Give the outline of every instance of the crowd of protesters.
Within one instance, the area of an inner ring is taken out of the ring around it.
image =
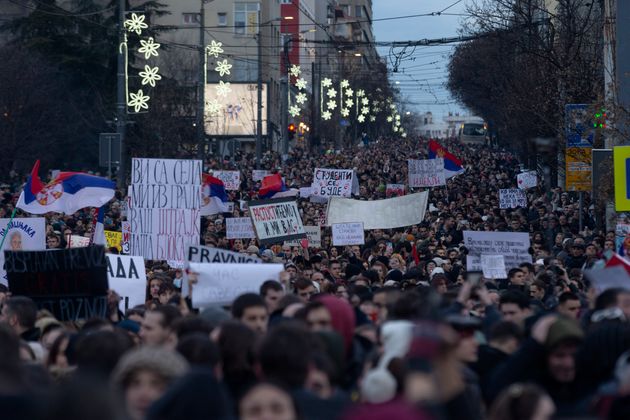
[[[228,307],[192,308],[190,296],[181,296],[182,281],[194,282],[194,277],[158,261],[147,261],[147,304],[120,311],[117,293],[110,291],[108,317],[64,324],[40,309],[26,296],[12,296],[6,287],[0,289],[0,418],[40,419],[437,419],[544,420],[554,418],[630,419],[630,290],[608,289],[598,294],[584,276],[584,270],[597,266],[615,246],[615,233],[596,230],[587,196],[580,231],[577,197],[544,185],[527,190],[528,208],[499,209],[498,189],[515,187],[519,164],[510,153],[481,146],[463,146],[451,141],[443,144],[464,162],[465,173],[449,179],[445,187],[432,188],[424,222],[400,229],[366,231],[365,245],[332,247],[329,228],[322,227],[322,248],[284,245],[262,247],[254,240],[225,239],[225,218],[247,216],[238,201],[255,199],[259,184],[252,181],[255,156],[241,153],[230,159],[209,160],[206,168],[241,170],[241,190],[229,192],[235,213],[202,218],[201,244],[255,255],[267,262],[281,262],[286,267],[279,281],[266,279],[258,291],[241,295]],[[296,147],[284,162],[275,154],[265,154],[262,169],[281,172],[288,187],[310,186],[314,167],[354,169],[360,180],[360,200],[385,199],[387,184],[407,184],[407,158],[427,158],[427,139],[380,140],[345,151],[322,150],[312,154]],[[505,279],[478,278],[466,271],[465,230],[530,233],[532,262],[510,269]],[[47,214],[47,248],[64,248],[67,234],[90,235],[93,228],[89,211],[70,216]],[[304,225],[325,224],[324,204],[298,199]],[[16,178],[4,186],[0,217],[10,214],[24,179]],[[105,218],[106,229],[118,230],[124,215],[124,196],[118,193]]]

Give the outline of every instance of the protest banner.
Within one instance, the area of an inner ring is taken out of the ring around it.
[[[116,248],[120,253],[122,250],[122,232],[113,231],[105,230],[104,232],[106,244],[107,248]]]
[[[321,243],[321,230],[320,226],[303,226],[306,233],[308,241],[308,248],[321,248],[322,244]],[[292,247],[297,246],[301,246],[300,240],[295,240],[293,241],[285,241],[284,244]]]
[[[105,318],[107,313],[107,294],[108,288],[107,261],[102,245],[77,248],[36,251],[5,251],[5,263],[10,291],[15,295],[27,296],[34,300],[39,309],[48,309],[59,321],[73,321],[98,317]]]
[[[121,222],[122,238],[121,244],[122,246],[122,253],[125,254],[129,254],[130,250],[130,244],[131,226],[129,221],[123,221]]]
[[[16,251],[23,250],[42,250],[46,249],[46,223],[45,218],[38,217],[36,218],[28,218],[0,219],[0,237],[7,235],[1,251],[12,250]],[[8,285],[7,274],[4,268],[4,252],[0,252],[0,284]]]
[[[433,187],[446,185],[446,177],[444,165],[444,161],[441,157],[434,159],[419,160],[409,159],[408,162],[408,180],[409,186],[413,188],[424,187]]]
[[[246,253],[241,253],[229,251],[223,249],[197,245],[188,246],[187,261],[199,263],[241,263],[246,264],[257,263],[262,263],[262,260],[256,257],[251,256]]]
[[[269,175],[269,171],[265,170],[252,170],[252,179],[255,183],[257,181],[262,181],[265,176]]]
[[[403,184],[386,184],[386,196],[387,198],[403,196],[405,195],[405,185]]]
[[[196,274],[197,280],[192,289],[192,302],[194,308],[202,308],[212,305],[227,305],[232,303],[235,298],[245,293],[259,293],[260,286],[267,280],[279,280],[280,273],[284,270],[283,264],[259,264],[255,265],[245,264],[217,264],[189,263],[189,271]]]
[[[619,289],[630,290],[630,276],[628,273],[627,269],[621,266],[613,266],[600,269],[588,269],[584,270],[584,276],[589,282],[595,290],[598,295],[609,289]]]
[[[73,248],[86,247],[90,245],[91,241],[92,240],[88,237],[77,235],[70,235],[68,239],[68,248]]]
[[[527,198],[526,194],[523,190],[519,189],[500,189],[499,192],[500,209],[516,208],[521,207],[527,207]]]
[[[530,243],[529,234],[520,232],[489,232],[463,231],[464,244],[468,251],[466,267],[467,271],[482,271],[481,255],[502,255],[504,259],[505,270],[516,268],[523,262],[532,263],[532,257],[529,253]]]
[[[221,180],[224,184],[226,190],[239,190],[241,181],[240,178],[240,171],[223,171],[215,170],[213,172],[213,176]]]
[[[517,184],[518,188],[523,190],[536,187],[537,185],[537,175],[536,171],[528,171],[530,172],[525,172],[517,175]]]
[[[503,255],[487,255],[483,254],[485,255],[481,255],[481,264],[484,277],[490,279],[506,279],[507,275],[505,267],[505,261]]]
[[[364,223],[359,222],[355,223],[348,223],[332,224],[332,236],[333,246],[358,245],[363,245],[365,242],[363,224]]]
[[[135,306],[144,304],[146,299],[147,283],[144,259],[138,256],[128,256],[111,254],[107,254],[107,268],[109,288],[115,291],[122,299],[119,304],[119,309],[124,312],[127,309]]]
[[[260,200],[248,202],[249,211],[258,240],[264,245],[268,244],[281,243],[287,240],[306,238],[306,235],[296,202],[291,199],[282,198],[280,199]]]
[[[326,216],[326,222],[327,226],[340,223],[362,222],[365,230],[378,229],[390,229],[414,225],[422,222],[424,218],[427,207],[428,191],[383,200],[365,201],[332,197],[328,205]]]
[[[226,225],[226,239],[241,239],[256,238],[251,219],[248,217],[243,217],[241,218],[229,218],[225,219]]]
[[[199,160],[151,159],[136,158],[132,159],[132,183],[129,189],[131,201],[129,210],[130,218],[130,254],[140,256],[150,260],[184,260],[187,245],[200,243],[201,168],[203,163]]]
[[[312,187],[312,195],[322,197],[350,197],[353,190],[353,184],[354,172],[350,169],[335,169],[315,168],[314,173]]]

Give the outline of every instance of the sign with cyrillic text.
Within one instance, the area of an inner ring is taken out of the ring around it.
[[[290,240],[305,238],[306,235],[298,208],[297,203],[291,199],[282,198],[280,199],[262,200],[252,201],[248,202],[249,211],[257,237],[261,244],[266,244],[281,243],[285,241]]]
[[[353,170],[349,169],[335,169],[315,168],[312,186],[312,195],[323,197],[350,197],[353,189]]]
[[[533,188],[537,186],[537,175],[536,171],[531,171],[527,172],[521,173],[517,175],[517,187],[524,190],[526,189]]]
[[[303,226],[306,233],[308,241],[308,248],[321,248],[322,244],[321,243],[321,230],[320,226]],[[293,241],[285,241],[284,244],[292,247],[297,246],[301,246],[300,240],[295,240]]]
[[[7,235],[3,246],[3,250],[11,250],[15,251],[24,250],[42,250],[46,249],[46,223],[45,218],[38,217],[36,218],[28,218],[0,219],[0,239],[3,235]],[[1,274],[0,283],[8,286],[7,275],[4,266],[4,252],[0,252],[0,272]],[[8,233],[6,231],[8,226]]]
[[[497,232],[463,231],[464,244],[468,251],[466,267],[467,271],[482,271],[481,255],[503,255],[506,270],[516,268],[523,262],[532,263],[532,256],[529,254],[530,242],[529,234],[520,232]]]
[[[506,279],[507,275],[505,267],[505,261],[503,255],[481,255],[481,262],[483,274],[485,278],[492,279]]]
[[[446,185],[446,180],[444,164],[444,160],[441,158],[421,160],[408,159],[408,178],[409,186],[413,188],[424,187],[433,187]]]
[[[124,312],[128,308],[144,304],[146,296],[147,284],[146,274],[144,261],[143,257],[107,254],[107,270],[108,274],[109,288],[115,291],[122,299],[119,305],[120,310]]]
[[[221,180],[224,184],[226,190],[240,190],[240,171],[213,171],[213,176]]]
[[[357,245],[362,245],[365,243],[364,234],[363,223],[357,222],[359,223],[350,223],[332,224],[332,232],[333,244],[334,246]]]
[[[255,238],[256,236],[252,223],[251,219],[248,217],[244,217],[240,218],[229,218],[225,219],[226,225],[226,239],[240,239]]]
[[[520,189],[500,189],[499,194],[500,208],[503,209],[523,207],[527,207],[527,197],[525,191]]]

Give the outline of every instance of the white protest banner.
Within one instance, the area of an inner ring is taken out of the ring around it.
[[[505,267],[505,261],[503,255],[481,255],[481,262],[483,274],[485,278],[492,279],[506,279],[507,275]]]
[[[326,216],[326,226],[340,223],[362,222],[365,230],[380,229],[390,229],[409,226],[421,223],[424,218],[427,207],[428,191],[383,200],[365,201],[332,197],[328,205]]]
[[[441,158],[421,160],[408,159],[408,180],[409,186],[414,188],[421,187],[433,187],[446,185],[446,180],[444,164],[444,160]]]
[[[306,233],[308,241],[308,248],[321,248],[321,230],[320,226],[303,226]],[[291,247],[297,246],[301,246],[300,240],[293,241],[285,241],[284,245],[293,246]]]
[[[597,294],[600,294],[609,289],[617,288],[626,290],[630,290],[630,277],[627,270],[622,266],[614,266],[601,269],[590,269],[584,270],[584,276],[596,290]]]
[[[225,190],[239,190],[241,181],[240,180],[240,171],[221,171],[215,170],[213,172],[213,176],[221,180],[224,184]]]
[[[265,170],[253,170],[252,173],[252,179],[254,182],[263,180],[264,177],[268,175],[269,175],[269,171]]]
[[[464,244],[468,251],[466,267],[468,271],[482,271],[481,259],[481,255],[503,255],[506,270],[518,267],[522,262],[532,263],[532,256],[529,254],[530,242],[529,234],[520,232],[491,232],[463,231]]]
[[[130,250],[130,241],[131,229],[131,225],[129,221],[123,221],[121,222],[122,238],[122,253],[125,254],[129,254]]]
[[[187,245],[200,243],[200,217],[202,160],[154,159],[132,158],[132,183],[129,189],[131,198],[129,211],[130,231],[130,254],[144,257],[149,260],[185,260]]]
[[[254,264],[262,263],[262,260],[256,257],[251,256],[246,253],[241,253],[229,251],[223,249],[197,245],[192,245],[188,247],[187,261],[201,263],[240,263],[247,264],[256,263]]]
[[[516,208],[521,207],[527,207],[527,199],[526,194],[523,190],[519,189],[500,189],[499,192],[500,209]]]
[[[315,168],[314,173],[312,187],[312,196],[329,197],[335,196],[340,197],[350,197],[352,193],[354,173],[352,169],[335,169]]]
[[[360,222],[356,223],[348,223],[332,224],[332,236],[333,246],[357,245],[361,245],[365,244],[364,235],[363,223]]]
[[[110,254],[106,254],[107,260],[107,270],[108,274],[109,288],[115,291],[122,299],[119,305],[120,310],[124,312],[126,308],[131,308],[145,303],[147,286],[144,259],[139,256],[129,256]]]
[[[268,244],[281,243],[287,240],[306,238],[306,235],[297,205],[296,201],[285,198],[280,199],[260,200],[248,202],[249,211],[255,230],[259,242],[264,245]]]
[[[302,198],[307,198],[313,195],[313,188],[311,187],[303,187],[299,188],[299,196]]]
[[[243,217],[241,218],[229,218],[225,219],[226,225],[226,238],[231,239],[256,238],[251,219],[248,217]]]
[[[197,275],[197,283],[193,285],[192,294],[193,308],[203,308],[210,305],[229,305],[237,297],[245,293],[259,293],[260,286],[267,280],[279,280],[280,273],[285,269],[283,264],[259,264],[255,265],[245,264],[217,264],[189,263],[189,270]]]
[[[405,195],[405,185],[403,184],[386,184],[386,197],[388,198],[401,196]]]
[[[518,188],[523,190],[535,187],[537,186],[537,174],[534,170],[529,172],[525,172],[517,175],[517,184]]]
[[[4,267],[5,258],[4,254],[4,250],[11,250],[15,251],[24,250],[34,251],[46,249],[46,222],[45,218],[39,217],[34,218],[14,218],[9,225],[9,218],[0,219],[0,238],[6,234],[6,238],[0,254],[0,284],[8,285],[7,274]],[[8,226],[8,233],[6,231]]]
[[[89,237],[87,237],[76,235],[70,235],[68,242],[68,248],[76,248],[85,247],[89,246],[91,241]]]

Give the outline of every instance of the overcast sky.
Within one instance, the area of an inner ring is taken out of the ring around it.
[[[399,0],[373,0],[373,29],[377,41],[403,41],[453,37],[457,36],[462,16],[447,15],[414,17],[402,19],[378,20],[385,18],[428,13],[441,11],[450,6],[444,13],[463,14],[467,0]],[[391,73],[391,79],[398,82],[404,97],[414,104],[408,105],[419,112],[431,111],[439,117],[450,112],[466,112],[460,105],[454,102],[443,85],[447,81],[447,67],[452,46],[431,46],[405,50],[405,57],[400,62],[397,73]],[[389,47],[379,47],[379,54],[388,61],[388,67],[392,72],[394,56],[390,52]],[[396,49],[395,53],[401,53],[403,49]]]

